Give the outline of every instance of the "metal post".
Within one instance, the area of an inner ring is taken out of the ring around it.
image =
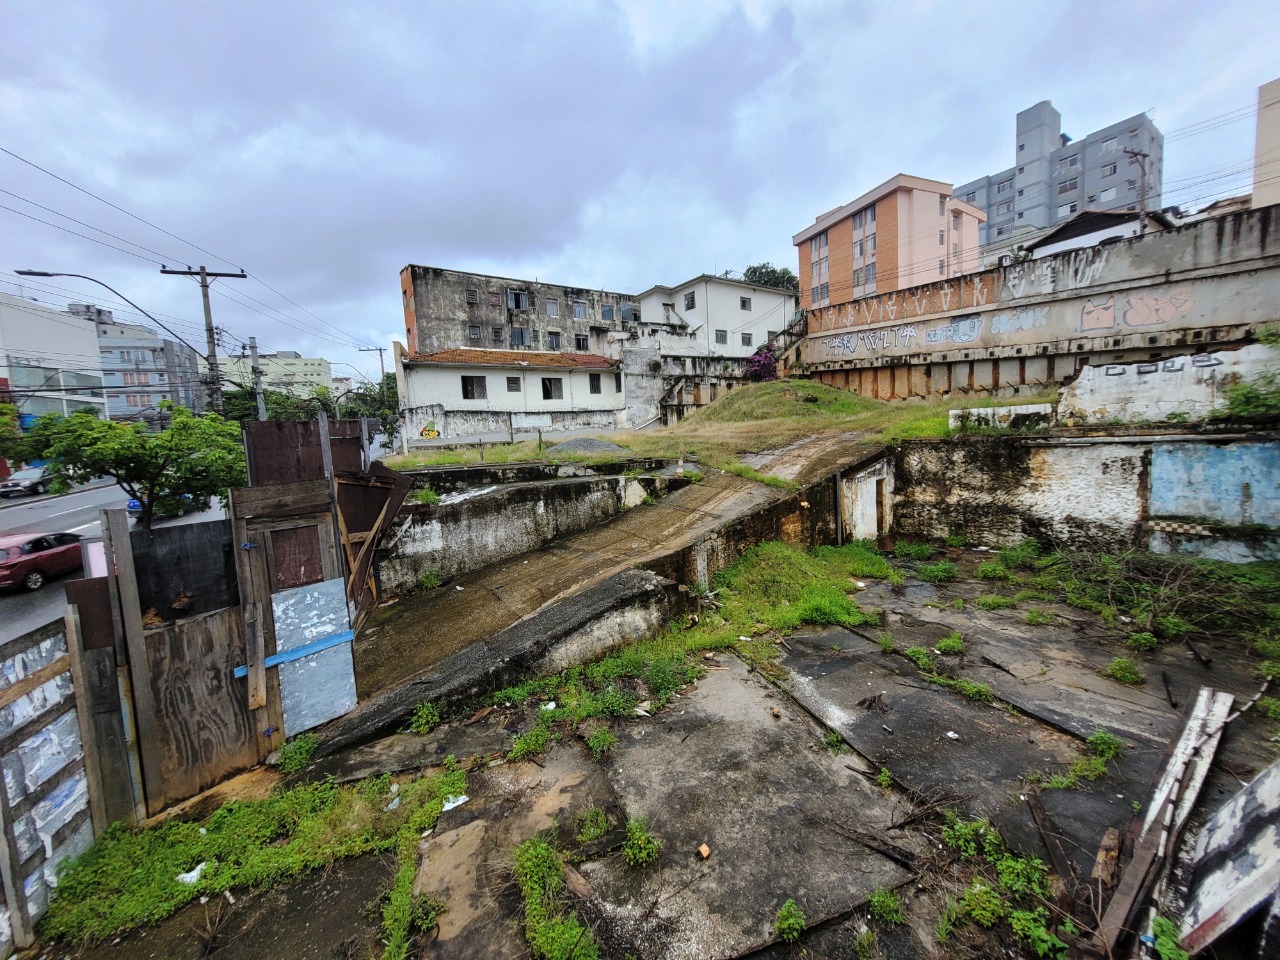
[[[249,340],[249,345],[251,360],[251,371],[253,387],[256,399],[259,420],[264,421],[268,419],[262,387],[261,376],[262,371],[259,366],[256,338],[251,336]]]

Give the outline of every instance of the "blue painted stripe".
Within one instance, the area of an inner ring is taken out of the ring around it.
[[[346,643],[353,641],[354,637],[354,630],[348,630],[343,632],[315,640],[296,648],[269,656],[265,660],[265,667],[271,667],[296,660],[309,655]],[[235,668],[233,673],[236,678],[243,678],[247,676],[247,667],[242,665]]]

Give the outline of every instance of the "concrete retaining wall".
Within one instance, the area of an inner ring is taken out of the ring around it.
[[[957,530],[976,545],[1004,546],[1029,537],[1093,549],[1141,548],[1245,561],[1273,556],[1280,529],[1280,443],[1275,436],[1224,437],[1179,435],[1036,439],[983,437],[940,441],[912,441],[894,453],[894,533],[935,539]]]
[[[646,496],[659,494],[686,484],[683,478],[617,476],[578,478],[475,489],[448,497],[438,505],[406,504],[379,550],[376,562],[382,590],[392,594],[414,592],[422,575],[429,572],[444,580],[537,548],[557,538],[594,527],[641,503]]]
[[[495,485],[548,481],[567,478],[616,476],[628,472],[661,470],[669,461],[653,458],[629,458],[607,463],[594,463],[589,466],[570,463],[522,462],[504,464],[430,467],[401,471],[414,479],[415,487],[428,486],[435,492],[442,495],[463,490]]]

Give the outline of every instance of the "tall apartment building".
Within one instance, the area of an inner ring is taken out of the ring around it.
[[[1041,101],[1016,116],[1015,166],[956,187],[954,195],[986,212],[987,218],[980,231],[980,241],[987,256],[1012,247],[1019,238],[1051,227],[1083,211],[1131,209],[1159,210],[1161,206],[1163,158],[1163,136],[1144,112],[1074,140],[1061,131],[1061,115],[1049,101]]]
[[[310,395],[316,387],[324,387],[332,393],[334,386],[330,362],[322,358],[306,357],[295,351],[280,351],[259,354],[258,365],[262,372],[263,388],[300,396]],[[253,383],[252,360],[246,348],[239,353],[219,358],[219,366],[225,389],[241,388],[250,389]]]
[[[68,314],[92,321],[96,330],[108,415],[110,419],[160,421],[159,403],[164,399],[201,413],[204,408],[205,386],[201,379],[198,354],[189,346],[164,337],[145,325],[121,322],[114,319],[111,311],[88,304],[70,303],[67,308]]]
[[[1259,86],[1256,125],[1254,172],[1252,190],[1252,207],[1257,208],[1280,203],[1280,78]]]
[[[20,297],[0,293],[0,380],[7,381],[12,402],[18,407],[21,424],[25,430],[39,416],[49,413],[66,414],[88,409],[101,418],[106,415],[106,401],[103,396],[103,379],[94,322]]]
[[[979,268],[979,231],[986,214],[970,203],[954,197],[951,184],[899,174],[849,203],[816,217],[814,223],[792,237],[798,251],[802,305],[811,309],[917,285],[962,274]]]

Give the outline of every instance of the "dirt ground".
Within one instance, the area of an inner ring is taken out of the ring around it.
[[[1021,949],[970,926],[941,946],[934,937],[938,916],[959,888],[937,850],[942,809],[990,818],[1017,852],[1052,859],[1026,799],[1033,780],[1064,771],[1084,752],[1084,738],[1102,727],[1120,738],[1125,748],[1100,779],[1073,789],[1041,790],[1058,844],[1086,879],[1107,828],[1130,835],[1200,686],[1208,684],[1246,700],[1256,689],[1252,662],[1230,644],[1200,643],[1208,668],[1187,649],[1169,644],[1143,660],[1149,683],[1131,688],[1099,676],[1107,661],[1125,651],[1117,635],[1075,608],[1033,604],[1055,615],[1052,625],[1029,626],[1025,607],[984,612],[972,602],[991,585],[965,580],[939,588],[910,579],[904,589],[875,582],[858,595],[863,608],[883,610],[883,626],[864,630],[808,629],[778,639],[785,679],[775,683],[727,651],[704,658],[704,675],[656,715],[612,722],[618,745],[598,764],[573,730],[535,761],[506,762],[513,737],[527,730],[539,705],[497,709],[472,722],[453,721],[424,737],[401,734],[327,758],[309,774],[343,780],[436,766],[449,754],[468,766],[468,802],[445,813],[421,844],[417,890],[447,903],[434,941],[420,946],[421,957],[503,959],[529,957],[512,867],[516,846],[546,832],[568,853],[574,906],[609,958],[853,957],[868,931],[867,898],[876,890],[896,890],[905,899],[906,924],[879,928],[875,956],[896,960],[1022,955]],[[368,907],[390,880],[389,860],[368,856],[274,893],[244,894],[218,908],[214,956],[244,960],[379,956],[376,913]],[[156,927],[91,950],[48,949],[35,956],[102,959],[199,956],[206,906],[195,905]],[[1227,730],[1203,798],[1205,815],[1275,756],[1259,722],[1247,717]],[[914,645],[931,649],[953,629],[964,637],[964,654],[943,659],[952,674],[989,685],[996,702],[982,703],[927,681],[899,651]],[[619,851],[627,818],[641,817],[663,846],[658,864],[645,870],[627,867]],[[772,921],[788,898],[802,906],[809,928],[798,952],[776,940]],[[604,810],[610,829],[601,839],[579,843],[575,819],[592,807]],[[954,555],[966,572],[984,556]],[[887,631],[897,652],[881,648]]]

